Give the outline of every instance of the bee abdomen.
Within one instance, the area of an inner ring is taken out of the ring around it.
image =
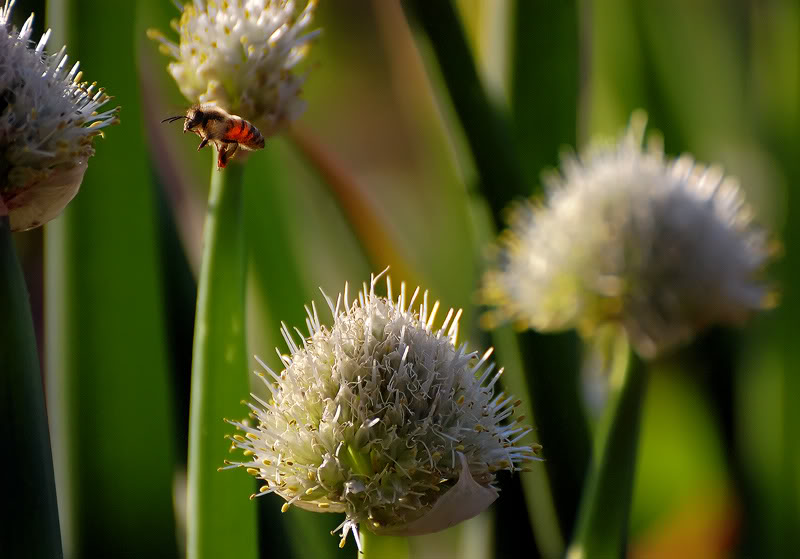
[[[252,137],[250,141],[250,145],[255,149],[259,149],[264,148],[265,144],[265,140],[263,136],[259,130],[252,124],[248,123],[251,129],[251,133]]]
[[[237,142],[243,147],[247,149],[259,149],[264,147],[265,143],[263,136],[257,128],[249,122],[243,119],[238,119],[231,127],[226,135],[226,139]]]

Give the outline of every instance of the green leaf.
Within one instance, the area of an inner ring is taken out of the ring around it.
[[[223,418],[237,419],[247,414],[241,403],[249,394],[245,323],[245,282],[246,260],[242,178],[245,164],[233,161],[223,170],[212,169],[212,178],[204,230],[204,241],[199,281],[192,366],[187,506],[187,550],[189,559],[215,558],[233,556],[244,559],[257,557],[256,504],[246,498],[255,491],[252,478],[240,471],[218,473],[227,446],[223,438],[234,429],[223,422]],[[217,153],[211,149],[215,167]]]
[[[9,557],[53,558],[62,556],[62,551],[48,422],[28,292],[12,239],[8,217],[1,217],[0,222],[0,340],[0,416],[3,444],[11,453],[6,460],[5,473],[10,491],[6,502],[13,505],[0,532],[0,546]]]
[[[48,401],[52,419],[53,447],[66,556],[80,557],[104,556],[123,553],[136,557],[177,556],[172,490],[175,467],[175,435],[164,317],[159,247],[154,198],[147,153],[147,139],[142,132],[137,77],[131,66],[137,34],[134,15],[135,3],[124,2],[114,6],[114,14],[99,25],[89,24],[109,7],[98,0],[48,2],[48,17],[54,33],[48,46],[57,48],[66,43],[71,62],[79,59],[86,76],[104,86],[122,108],[122,124],[106,130],[107,139],[95,139],[96,155],[91,158],[80,192],[61,217],[45,227],[45,272],[46,362]]]

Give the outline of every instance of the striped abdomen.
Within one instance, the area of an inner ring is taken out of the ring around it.
[[[240,118],[234,117],[230,128],[225,135],[225,140],[237,142],[242,147],[251,150],[260,149],[264,147],[265,141],[260,131],[252,123]]]

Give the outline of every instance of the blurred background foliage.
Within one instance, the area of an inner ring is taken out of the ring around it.
[[[560,152],[623,129],[633,108],[645,108],[651,130],[662,132],[669,155],[689,151],[702,161],[719,163],[740,178],[761,222],[782,239],[783,259],[773,270],[783,304],[738,332],[712,332],[656,367],[647,393],[629,536],[631,557],[800,557],[800,407],[800,346],[796,343],[800,301],[793,287],[800,283],[800,4],[794,0],[619,0],[564,2],[529,0],[457,0],[456,5],[485,88],[515,141],[505,148],[517,155],[527,193],[538,192],[540,172],[558,164]],[[143,34],[148,26],[164,29],[177,12],[168,0],[110,3],[100,0],[18,0],[13,17],[18,26],[33,10],[37,32],[54,26],[53,49],[66,42],[71,59],[80,59],[86,76],[104,86],[122,107],[122,123],[99,141],[80,193],[63,217],[46,228],[16,235],[30,290],[47,390],[63,539],[68,557],[174,557],[182,552],[192,327],[209,158],[195,152],[196,142],[158,121],[187,107],[165,70],[167,60]],[[464,308],[462,335],[474,348],[491,342],[479,326],[475,292],[485,261],[484,241],[492,227],[489,208],[475,194],[476,166],[430,42],[411,11],[391,0],[322,0],[315,21],[325,32],[312,48],[304,95],[309,107],[294,129],[274,139],[247,162],[245,178],[249,254],[248,317],[249,351],[277,367],[278,324],[302,325],[304,303],[363,280],[390,265],[393,279],[427,287],[444,305]],[[410,554],[416,557],[502,557],[533,540],[518,482],[503,478],[504,495],[488,513],[444,534],[411,539]],[[324,557],[342,553],[328,533],[340,520],[296,510],[279,516],[279,498],[259,499],[262,549],[281,556]],[[547,351],[535,366],[551,375],[565,375],[580,355]],[[220,440],[220,462],[227,446]]]

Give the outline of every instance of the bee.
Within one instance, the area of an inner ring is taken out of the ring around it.
[[[265,145],[265,139],[259,130],[250,122],[236,115],[230,114],[221,108],[213,104],[206,103],[192,106],[185,115],[175,116],[162,120],[162,123],[184,119],[184,133],[193,132],[202,138],[198,147],[198,151],[210,143],[216,146],[218,153],[218,169],[224,168],[240,147],[246,150],[262,149]]]

